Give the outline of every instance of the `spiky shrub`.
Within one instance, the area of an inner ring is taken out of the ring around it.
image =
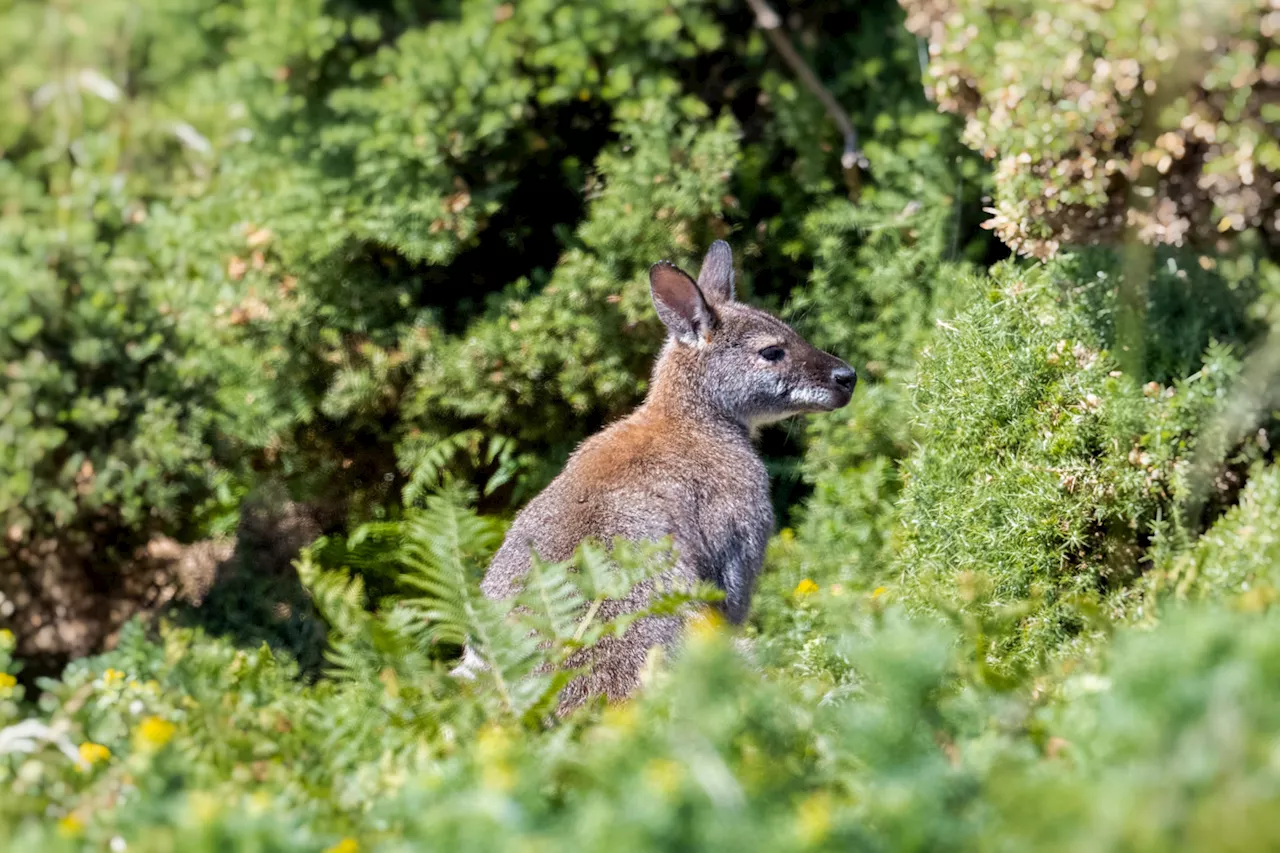
[[[1152,593],[1167,593],[1178,599],[1199,600],[1209,598],[1219,598],[1249,609],[1264,608],[1276,600],[1280,549],[1278,509],[1280,505],[1280,470],[1271,465],[1253,471],[1239,496],[1238,503],[1201,536],[1191,549],[1172,556],[1161,564],[1152,579]]]
[[[715,20],[715,4],[698,2],[543,5],[470,3],[421,11],[258,0],[237,6],[192,1],[151,7],[115,2],[47,7],[24,1],[6,11],[3,164],[7,204],[0,231],[18,258],[4,308],[15,316],[62,311],[61,294],[91,288],[74,310],[93,323],[103,372],[116,372],[160,346],[149,363],[176,364],[190,393],[172,416],[187,446],[140,473],[132,515],[155,516],[162,528],[200,504],[208,492],[174,474],[191,454],[279,474],[314,492],[333,481],[368,504],[386,503],[410,480],[417,496],[447,467],[494,489],[522,475],[534,485],[547,477],[541,461],[637,400],[660,333],[648,314],[638,273],[656,257],[691,253],[738,222],[752,226],[739,245],[767,296],[783,296],[802,280],[809,249],[796,241],[797,223],[813,199],[829,200],[838,166],[826,147],[833,133],[740,17]],[[945,162],[929,145],[954,139],[951,123],[934,115],[915,87],[914,53],[895,6],[862,7],[857,30],[829,29],[843,5],[816,5],[800,21],[804,41],[823,28],[835,38],[813,49],[837,93],[860,105],[859,121],[934,168]],[[170,411],[167,373],[135,370],[119,391]],[[16,325],[6,351],[9,361],[67,344],[35,335],[35,315]],[[754,98],[752,138],[746,156],[730,107]],[[227,522],[243,483],[223,483],[219,520]],[[853,66],[842,63],[854,46],[885,51]],[[96,304],[130,299],[129,324]],[[67,494],[61,483],[38,489],[52,502]],[[57,393],[84,380],[62,372]],[[186,423],[208,412],[218,428]],[[497,503],[518,501],[524,492],[507,489]],[[88,451],[69,438],[67,455]]]
[[[1149,362],[1174,373],[1142,386],[1118,369],[1110,348],[1114,343],[1113,308],[1121,276],[1076,257],[1047,267],[1026,270],[1008,262],[996,268],[977,304],[946,324],[924,352],[913,393],[917,427],[926,438],[906,464],[901,522],[902,558],[886,576],[909,599],[936,607],[1013,620],[1020,628],[991,649],[991,660],[999,665],[1038,667],[1045,656],[1097,640],[1097,608],[1115,616],[1124,611],[1134,583],[1150,565],[1152,541],[1176,547],[1198,433],[1223,407],[1224,391],[1239,372],[1239,359],[1226,344],[1234,330],[1240,344],[1249,340],[1248,327],[1229,312],[1205,326],[1181,323],[1173,334],[1157,335],[1171,315],[1212,317],[1213,281],[1194,281],[1171,257],[1163,283],[1151,287]]]
[[[1280,12],[1271,0],[1233,0],[1211,4],[1173,0],[1147,4],[1074,2],[1048,5],[1022,0],[902,0],[909,28],[928,42],[930,87],[940,107],[966,117],[966,142],[997,163],[994,209],[988,225],[1016,251],[1045,259],[1064,246],[1122,242],[1126,235],[1147,244],[1215,243],[1222,237],[1256,230],[1272,248],[1280,237],[1275,185],[1280,168],[1280,146],[1274,134],[1274,99],[1280,80],[1275,38],[1280,29]]]
[[[806,451],[799,472],[813,488],[798,519],[797,531],[806,546],[792,549],[784,545],[774,561],[778,571],[763,582],[788,590],[805,577],[826,581],[869,582],[884,568],[900,484],[897,463],[908,455],[913,441],[906,389],[914,373],[919,352],[940,322],[972,296],[974,267],[967,256],[982,253],[982,242],[966,243],[960,217],[964,216],[963,195],[982,186],[968,168],[954,175],[929,160],[871,147],[879,174],[891,179],[868,193],[857,209],[838,202],[813,210],[805,220],[805,237],[814,243],[815,266],[808,287],[791,301],[791,314],[819,345],[857,365],[860,385],[849,410],[815,418],[805,427]]]

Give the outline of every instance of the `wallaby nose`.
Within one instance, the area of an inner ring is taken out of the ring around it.
[[[842,389],[851,393],[854,389],[858,378],[853,368],[843,364],[832,370],[832,381]]]

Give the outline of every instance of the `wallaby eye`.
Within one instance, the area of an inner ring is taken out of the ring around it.
[[[767,361],[772,362],[780,361],[785,355],[785,350],[779,346],[770,346],[760,350],[759,355]]]

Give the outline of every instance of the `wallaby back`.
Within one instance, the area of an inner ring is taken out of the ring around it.
[[[561,474],[518,514],[480,587],[488,598],[503,599],[515,595],[529,569],[531,548],[545,561],[566,561],[582,541],[591,537],[607,544],[619,537],[639,542],[673,536],[677,552],[673,581],[711,581],[726,593],[720,609],[731,622],[740,623],[748,613],[754,585],[774,523],[767,472],[751,441],[759,426],[794,414],[834,410],[848,404],[857,377],[843,361],[812,347],[780,320],[735,301],[732,254],[727,244],[717,240],[706,255],[698,281],[665,261],[650,269],[651,292],[657,312],[669,331],[645,401],[634,413],[584,441],[571,456]],[[620,637],[606,639],[568,661],[571,666],[590,663],[590,671],[570,684],[561,695],[560,714],[596,694],[619,700],[633,693],[650,647],[673,647],[681,637],[681,616],[640,618]],[[606,602],[599,612],[602,619],[643,608],[651,594],[652,584],[639,587],[626,600]],[[479,663],[469,650],[463,668]]]

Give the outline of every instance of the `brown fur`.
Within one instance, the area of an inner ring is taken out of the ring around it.
[[[833,410],[848,403],[856,377],[846,363],[813,347],[777,318],[734,301],[732,257],[728,245],[718,240],[708,253],[698,282],[667,262],[656,263],[649,273],[655,308],[671,333],[654,369],[652,387],[644,403],[628,417],[584,441],[569,459],[564,471],[519,513],[482,581],[482,593],[495,600],[516,595],[529,566],[531,548],[545,561],[566,561],[583,540],[591,538],[607,543],[618,537],[636,541],[674,537],[678,558],[670,579],[678,582],[711,581],[725,591],[721,612],[734,624],[746,618],[755,581],[774,524],[766,470],[751,441],[761,425],[800,413]],[[675,647],[682,630],[681,616],[638,619],[621,638],[609,638],[570,659],[569,665],[590,664],[590,671],[570,684],[561,695],[560,714],[596,694],[618,701],[632,694],[651,646]],[[652,583],[600,608],[601,619],[642,608],[651,594]],[[458,674],[484,664],[469,649]]]

